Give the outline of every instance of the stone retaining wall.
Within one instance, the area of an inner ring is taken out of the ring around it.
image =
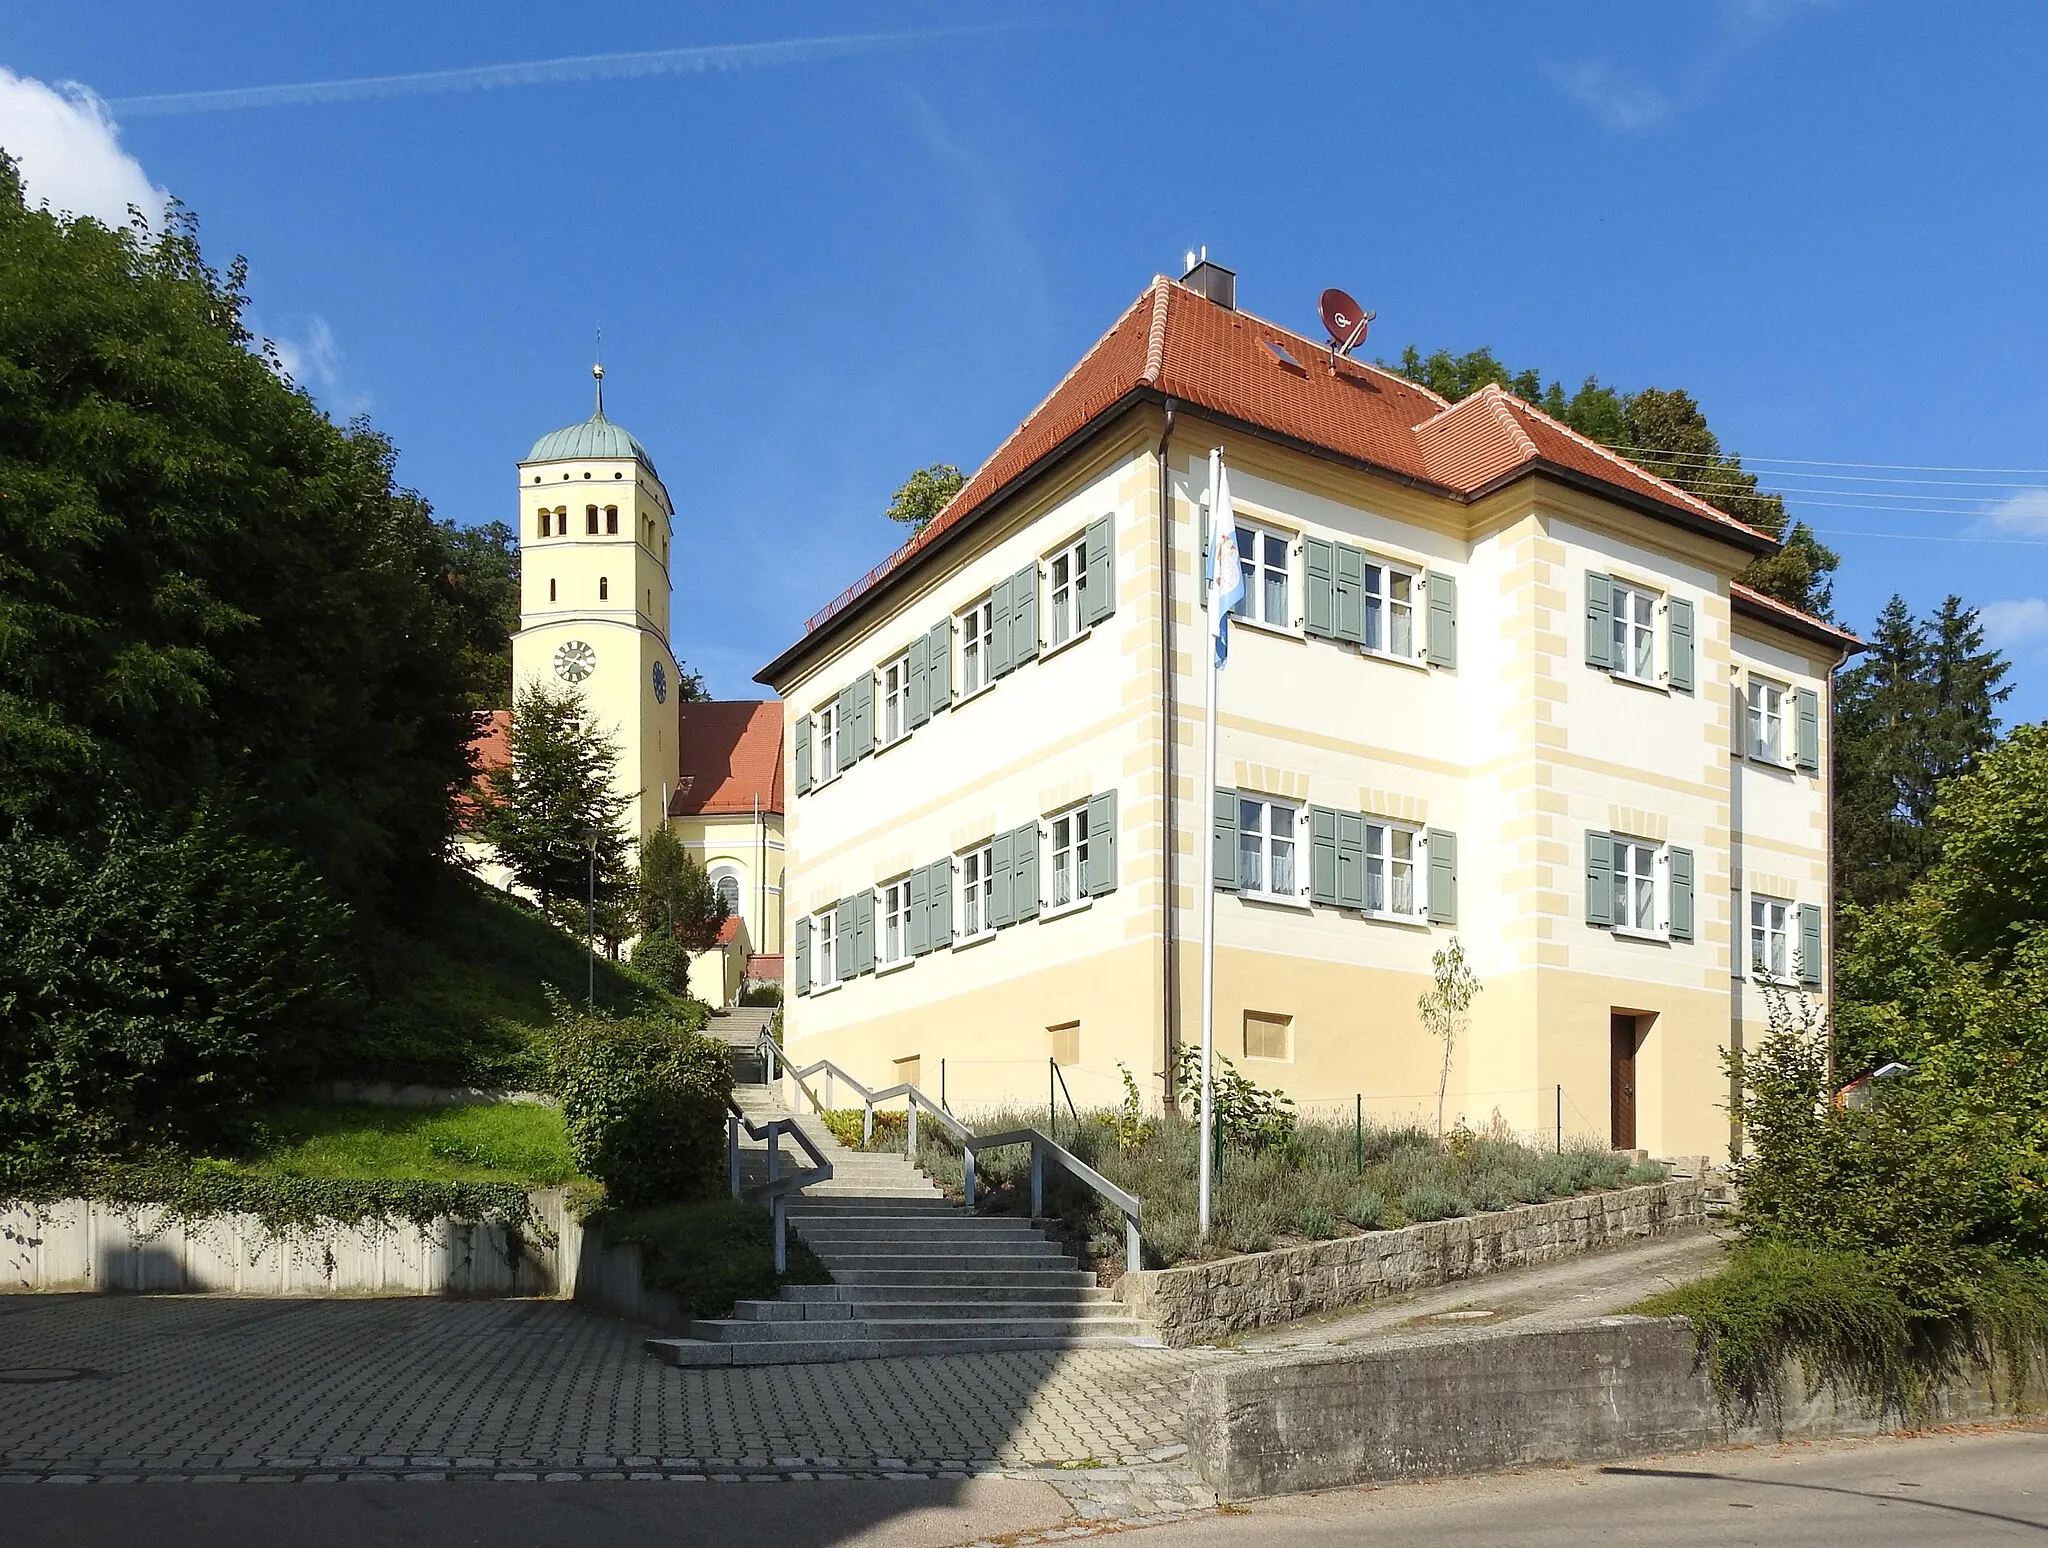
[[[1701,1187],[1697,1181],[1675,1181],[1629,1188],[1222,1260],[1126,1274],[1119,1284],[1118,1297],[1171,1347],[1209,1342],[1309,1315],[1503,1269],[1565,1257],[1633,1238],[1657,1235],[1704,1221]]]
[[[535,1222],[512,1253],[501,1227],[441,1220],[424,1229],[407,1222],[334,1225],[277,1239],[253,1216],[230,1214],[180,1222],[154,1206],[119,1207],[82,1199],[0,1206],[0,1292],[137,1291],[322,1297],[362,1295],[569,1296],[576,1285],[584,1232],[567,1210],[565,1189],[546,1189],[529,1193]]]
[[[1206,1365],[1193,1376],[1190,1397],[1190,1458],[1222,1499],[1689,1451],[1721,1445],[1882,1433],[1907,1421],[1824,1387],[1809,1388],[1795,1359],[1785,1362],[1782,1409],[1746,1415],[1724,1412],[1696,1358],[1692,1326],[1681,1318],[1609,1317],[1554,1330],[1468,1334],[1373,1351],[1327,1349]],[[2026,1383],[1980,1377],[1937,1390],[1921,1423],[1973,1423],[2010,1416],[2029,1395],[2038,1404],[2048,1372],[2039,1362]]]

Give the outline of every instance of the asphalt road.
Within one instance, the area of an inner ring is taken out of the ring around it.
[[[2033,1428],[1698,1454],[1633,1463],[1292,1497],[1152,1528],[1109,1528],[1147,1548],[1349,1548],[1428,1542],[1435,1548],[1576,1548],[1603,1543],[1681,1548],[1854,1544],[1854,1548],[1961,1548],[2048,1541],[2048,1425]],[[0,1540],[15,1548],[98,1548],[143,1543],[159,1548],[322,1548],[420,1544],[441,1548],[594,1548],[741,1543],[756,1548],[933,1548],[1065,1527],[1082,1537],[1058,1493],[1036,1481],[989,1478],[914,1482],[435,1484],[22,1486],[0,1494]]]

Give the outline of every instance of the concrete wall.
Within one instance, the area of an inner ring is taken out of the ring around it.
[[[407,1222],[328,1227],[279,1240],[253,1216],[223,1215],[188,1222],[171,1219],[157,1206],[122,1208],[79,1199],[0,1207],[0,1292],[138,1291],[320,1297],[358,1295],[567,1296],[576,1282],[583,1232],[567,1211],[565,1190],[547,1189],[529,1194],[536,1221],[513,1260],[502,1228],[441,1220],[424,1230]]]
[[[1200,1264],[1126,1274],[1118,1285],[1119,1298],[1169,1345],[1182,1346],[1219,1339],[1314,1314],[1507,1268],[1568,1256],[1629,1239],[1661,1234],[1704,1220],[1700,1184],[1679,1181],[1620,1190]]]
[[[1795,1362],[1785,1368],[1783,1411],[1736,1417],[1724,1413],[1695,1357],[1694,1334],[1685,1320],[1612,1317],[1552,1331],[1464,1335],[1374,1352],[1326,1351],[1253,1359],[1204,1368],[1192,1379],[1189,1438],[1192,1460],[1222,1499],[1684,1451],[1729,1444],[1879,1433],[1903,1425],[1902,1415],[1879,1413],[1848,1396],[1808,1388]],[[1980,1380],[1950,1384],[1937,1393],[1926,1422],[1974,1422],[2015,1412],[2012,1383]],[[2045,1371],[2036,1369],[2026,1388],[2038,1400]]]

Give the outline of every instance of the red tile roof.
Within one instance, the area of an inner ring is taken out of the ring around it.
[[[480,717],[478,733],[467,746],[475,776],[468,787],[457,793],[456,800],[459,824],[466,826],[468,818],[475,811],[475,798],[470,791],[475,785],[486,782],[492,773],[509,765],[511,759],[508,737],[511,720],[510,711],[501,709],[486,712]]]
[[[1796,632],[1823,639],[1852,654],[1863,650],[1864,642],[1852,632],[1739,582],[1731,582],[1732,610],[1772,622]]]
[[[779,701],[684,702],[678,706],[678,777],[667,808],[670,816],[752,814],[758,799],[760,812],[780,814],[783,810],[783,708]]]
[[[739,916],[731,915],[721,922],[715,941],[716,946],[722,947],[731,943],[737,936],[743,922]]]
[[[1592,482],[1605,492],[1650,505],[1688,524],[1706,524],[1753,551],[1769,551],[1771,538],[1580,435],[1495,386],[1451,406],[1433,392],[1381,367],[1331,355],[1323,343],[1218,303],[1160,276],[1125,312],[963,486],[937,518],[806,624],[813,634],[979,513],[1107,413],[1138,399],[1176,398],[1186,406],[1371,468],[1453,499],[1471,500],[1516,477],[1538,472]]]

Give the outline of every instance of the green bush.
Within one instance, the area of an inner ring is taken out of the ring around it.
[[[738,1004],[743,1007],[776,1008],[783,1006],[783,988],[779,982],[748,982],[742,988]]]
[[[1447,1188],[1432,1184],[1419,1184],[1408,1189],[1401,1197],[1402,1210],[1412,1222],[1431,1222],[1460,1216],[1469,1212],[1471,1205],[1465,1198]]]
[[[635,942],[630,955],[630,963],[634,972],[652,985],[673,993],[686,993],[688,986],[688,962],[683,952],[672,936],[652,933],[643,935]]]
[[[548,1048],[550,1087],[561,1102],[572,1156],[581,1171],[603,1183],[611,1200],[624,1208],[681,1203],[715,1192],[724,1182],[726,1110],[733,1082],[729,1049],[673,1020],[579,1011],[560,1001]]]
[[[772,1218],[766,1208],[729,1199],[708,1200],[635,1209],[606,1209],[590,1217],[585,1226],[601,1227],[606,1241],[636,1243],[641,1249],[643,1284],[675,1296],[685,1312],[698,1317],[720,1317],[729,1312],[737,1301],[772,1298],[782,1284],[824,1284],[832,1281],[822,1262],[792,1233],[786,1237],[787,1272],[778,1277],[773,1268]]]

